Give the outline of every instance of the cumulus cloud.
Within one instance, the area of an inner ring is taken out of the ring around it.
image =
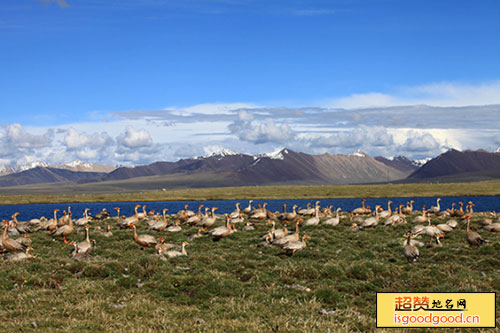
[[[433,135],[427,132],[410,131],[407,135],[407,139],[402,146],[402,149],[409,152],[427,152],[434,151],[440,147],[440,143],[435,139]]]
[[[51,129],[47,130],[44,134],[38,135],[27,132],[22,125],[15,123],[9,125],[5,125],[0,132],[0,157],[5,161],[10,161],[4,164],[20,164],[30,160],[40,152],[43,148],[50,147],[52,144],[54,136],[54,131]]]
[[[126,131],[117,137],[117,142],[121,145],[127,148],[135,148],[148,147],[153,145],[153,141],[148,131],[144,129],[138,129],[138,130],[131,126],[127,126]]]
[[[257,144],[270,143],[286,143],[294,139],[296,135],[294,131],[286,124],[276,124],[273,119],[269,118],[262,121],[255,121],[253,117],[249,112],[243,110],[238,113],[238,118],[231,124],[228,127],[231,133],[235,134],[240,140],[251,142]]]
[[[75,150],[85,148],[100,148],[108,146],[113,145],[114,141],[106,132],[88,134],[84,132],[80,133],[71,127],[68,130],[64,138],[64,143],[67,148],[71,150]]]
[[[361,126],[349,131],[342,131],[326,136],[321,136],[313,140],[312,141],[311,146],[328,147],[351,148],[360,147],[380,147],[389,146],[394,144],[393,136],[384,128],[380,126],[371,127],[367,126]]]

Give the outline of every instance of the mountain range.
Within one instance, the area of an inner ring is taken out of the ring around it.
[[[224,149],[202,157],[183,159],[176,162],[156,162],[151,164],[131,167],[112,167],[77,161],[58,166],[52,166],[42,162],[36,163],[33,168],[21,167],[0,177],[0,187],[33,186],[37,184],[71,184],[82,187],[90,183],[95,188],[105,189],[111,186],[117,190],[143,189],[145,190],[180,187],[200,187],[223,186],[306,184],[361,184],[394,182],[403,183],[407,182],[464,181],[495,179],[500,178],[500,152],[450,150],[432,159],[416,161],[400,156],[394,158],[372,157],[359,150],[349,155],[326,154],[314,155],[283,149],[268,154],[254,155],[243,154]]]

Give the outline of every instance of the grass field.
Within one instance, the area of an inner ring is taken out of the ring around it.
[[[96,231],[91,231],[91,239],[98,241],[91,257],[84,261],[75,261],[70,254],[71,247],[45,233],[38,232],[32,235],[35,259],[15,263],[0,258],[0,332],[31,331],[35,326],[41,331],[129,331],[144,332],[160,330],[171,331],[281,331],[333,332],[344,331],[370,332],[375,330],[375,308],[376,292],[403,291],[453,292],[496,291],[500,289],[500,235],[479,231],[489,241],[480,248],[470,248],[466,245],[464,224],[446,236],[440,248],[421,248],[421,259],[409,265],[402,252],[402,237],[410,225],[388,226],[379,225],[374,230],[352,231],[348,222],[336,227],[320,226],[304,227],[300,233],[312,236],[307,248],[291,257],[286,256],[276,247],[255,247],[269,226],[261,225],[253,231],[240,231],[217,243],[206,237],[193,240],[187,248],[189,255],[164,261],[154,256],[154,249],[142,251],[132,239],[132,230],[113,230],[113,237],[106,238]],[[169,234],[149,231],[141,224],[138,232],[165,236],[167,242],[179,244],[197,229],[186,227],[181,233]],[[80,230],[69,238],[80,242],[84,237],[84,231]],[[473,229],[479,229],[478,217],[473,220]],[[329,315],[321,314],[322,310],[332,311]],[[496,318],[500,310],[498,298]],[[110,219],[103,224],[114,223]]]
[[[431,184],[395,184],[373,185],[348,185],[326,186],[262,186],[240,187],[203,188],[191,189],[171,189],[156,191],[112,193],[93,193],[65,194],[48,192],[35,194],[15,194],[11,191],[7,194],[0,194],[0,204],[60,203],[65,202],[94,202],[143,201],[192,200],[232,200],[255,199],[295,199],[328,198],[408,197],[423,196],[467,196],[500,195],[500,180],[492,181],[465,183]]]

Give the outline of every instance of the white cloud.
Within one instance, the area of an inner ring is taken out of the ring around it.
[[[144,129],[137,130],[131,126],[127,126],[125,132],[120,135],[116,138],[118,143],[123,146],[129,148],[136,148],[147,147],[152,146],[153,142],[151,137],[148,131]]]
[[[241,140],[251,142],[256,144],[269,143],[286,143],[292,141],[295,137],[295,132],[286,124],[275,124],[274,120],[269,118],[262,121],[255,121],[252,115],[245,111],[240,111],[238,114],[238,119],[228,126],[229,130]]]
[[[411,87],[403,87],[397,88],[391,93],[372,92],[353,94],[349,96],[336,98],[319,102],[327,107],[352,109],[357,108],[366,108],[417,105],[423,105],[447,107],[500,104],[500,81],[474,85],[445,82],[435,83]]]
[[[113,144],[113,139],[105,132],[98,133],[88,134],[84,132],[80,133],[76,131],[72,126],[68,130],[64,138],[64,143],[68,149],[94,148],[102,148]]]
[[[434,151],[440,147],[440,143],[435,139],[433,135],[427,132],[410,131],[407,135],[407,138],[405,142],[402,146],[403,150],[410,152],[429,152]]]

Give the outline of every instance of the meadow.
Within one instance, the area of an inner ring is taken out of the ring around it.
[[[0,331],[40,331],[126,331],[145,332],[162,330],[169,331],[241,331],[264,332],[276,331],[339,332],[367,332],[376,330],[375,315],[376,292],[404,291],[435,292],[487,292],[500,290],[500,235],[479,230],[481,215],[473,218],[472,228],[479,231],[488,242],[477,248],[468,247],[465,238],[465,226],[462,222],[457,229],[446,235],[442,247],[420,249],[421,257],[416,263],[408,264],[402,252],[403,236],[411,225],[385,226],[380,224],[372,230],[352,230],[347,220],[334,228],[324,225],[303,227],[300,233],[311,236],[306,248],[292,256],[286,256],[278,247],[255,247],[270,226],[258,223],[253,231],[239,231],[218,242],[206,237],[193,240],[187,247],[188,256],[162,260],[155,255],[154,249],[141,250],[132,238],[132,231],[113,229],[110,239],[91,229],[90,238],[97,241],[89,259],[78,261],[71,257],[72,247],[44,232],[32,233],[34,259],[18,262],[0,260]],[[182,232],[169,234],[162,232],[147,231],[145,225],[138,223],[138,232],[164,236],[167,242],[179,244],[197,230],[184,225]],[[79,229],[68,238],[79,242],[84,239],[84,231]],[[94,225],[115,224],[112,219]],[[497,319],[500,309],[497,298]],[[434,224],[442,220],[433,218]]]
[[[35,189],[26,189],[27,194],[19,188],[5,189],[0,194],[0,205],[16,204],[49,203],[87,202],[119,202],[185,200],[237,200],[260,199],[300,199],[323,198],[368,198],[409,197],[465,196],[490,196],[500,195],[500,180],[464,183],[445,183],[441,184],[433,183],[402,184],[356,185],[329,185],[319,186],[315,185],[305,186],[256,186],[234,187],[173,189],[142,191],[128,191],[101,193],[92,192],[88,193],[77,190],[73,191],[58,191],[54,188],[49,189],[42,187]]]

